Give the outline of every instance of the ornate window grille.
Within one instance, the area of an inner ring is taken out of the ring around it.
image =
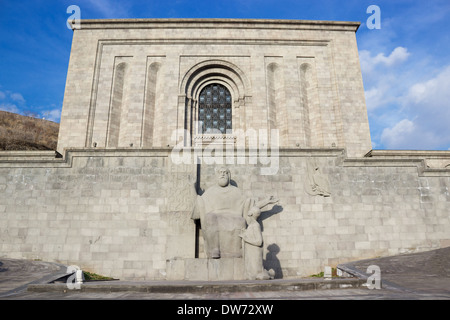
[[[232,101],[231,94],[225,86],[218,84],[210,84],[203,88],[199,97],[199,113],[198,117],[199,123],[199,133],[202,134],[217,133],[219,132],[223,134],[231,133],[232,127]]]

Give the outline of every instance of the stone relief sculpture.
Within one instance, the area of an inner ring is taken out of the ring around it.
[[[198,195],[196,190],[194,181],[190,181],[192,190],[195,194],[194,208],[191,217],[194,220],[199,220],[202,228],[205,246],[205,251],[207,258],[217,259],[222,258],[240,258],[243,256],[242,251],[242,240],[240,236],[241,232],[246,228],[246,218],[250,211],[258,210],[270,204],[274,204],[279,201],[273,197],[269,197],[259,201],[245,197],[240,189],[230,184],[231,180],[231,174],[228,168],[222,167],[217,170],[217,184],[207,189],[202,195]]]
[[[321,173],[320,169],[316,162],[312,159],[307,160],[307,178],[305,181],[305,189],[307,193],[314,196],[318,195],[322,196],[327,197],[331,196],[330,189],[330,185],[327,176]]]
[[[261,209],[257,207],[252,207],[247,214],[246,219],[248,226],[240,235],[243,241],[245,272],[248,280],[266,280],[273,279],[275,275],[275,271],[271,269],[268,271],[263,268],[263,238],[260,223],[257,221],[261,213]]]

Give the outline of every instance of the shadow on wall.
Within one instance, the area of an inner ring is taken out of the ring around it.
[[[263,221],[269,218],[274,215],[279,213],[283,211],[283,207],[279,205],[274,205],[271,210],[263,211],[262,211],[259,219],[261,227],[261,230],[263,233],[264,229],[264,225]]]
[[[264,269],[268,270],[272,269],[276,272],[274,278],[277,279],[281,279],[283,278],[283,274],[280,262],[278,258],[277,259],[277,255],[280,251],[280,247],[276,244],[270,244],[267,248],[268,251],[266,255],[266,259],[263,262]]]
[[[277,259],[277,255],[280,251],[280,247],[274,243],[267,247],[268,253],[267,251],[266,257],[263,262],[264,269],[268,270],[273,269],[275,273],[274,279],[283,279],[283,274],[280,262],[278,258]],[[282,206],[278,205],[274,205],[271,210],[261,212],[260,219],[261,231],[265,230],[264,229],[264,225],[263,221],[268,218],[283,211]]]

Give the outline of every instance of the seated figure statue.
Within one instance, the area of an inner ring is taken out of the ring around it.
[[[230,184],[231,178],[230,170],[222,166],[217,172],[217,184],[209,188],[201,195],[196,195],[195,203],[191,218],[195,220],[200,220],[204,241],[206,256],[213,259],[224,258],[238,258],[242,257],[242,240],[240,236],[241,231],[246,228],[246,222],[245,218],[249,210],[254,206],[261,208],[271,203],[278,201],[271,197],[258,202],[244,196],[240,189]],[[194,191],[196,185],[191,181],[191,182]]]

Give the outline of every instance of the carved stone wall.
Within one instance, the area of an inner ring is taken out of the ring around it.
[[[196,227],[190,218],[191,202],[188,191],[188,176],[197,172],[194,165],[177,165],[171,162],[170,149],[148,150],[113,149],[109,150],[71,150],[61,160],[48,154],[0,152],[0,252],[3,257],[37,259],[77,265],[86,270],[123,279],[179,279],[186,276],[199,277],[192,270],[197,262],[215,280],[222,265],[208,265],[196,258]],[[428,168],[423,159],[410,156],[406,159],[386,154],[358,159],[345,157],[342,149],[317,150],[281,149],[278,172],[274,175],[260,175],[260,165],[243,164],[230,166],[232,182],[248,197],[262,198],[271,193],[281,201],[272,210],[262,213],[260,219],[264,240],[264,268],[274,269],[276,278],[288,278],[311,275],[322,271],[324,266],[367,258],[428,250],[450,245],[450,168]],[[309,194],[311,162],[314,168],[319,168],[321,177],[328,182],[329,196]],[[201,189],[205,189],[215,181],[215,166],[202,164],[199,173]]]

